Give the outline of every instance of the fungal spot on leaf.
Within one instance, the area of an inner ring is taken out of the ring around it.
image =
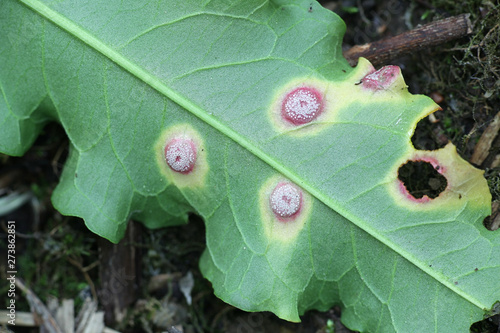
[[[259,209],[264,233],[268,239],[292,244],[292,242],[300,233],[311,216],[313,203],[312,197],[305,191],[298,186],[282,176],[278,174],[267,179],[262,185],[259,191]]]
[[[397,78],[401,76],[401,71],[399,67],[391,65],[389,66],[385,66],[378,70],[374,72],[367,75],[361,80],[363,88],[373,91],[385,90],[387,89],[396,82]]]
[[[287,94],[283,101],[281,112],[283,118],[290,123],[297,126],[308,123],[315,119],[322,111],[322,97],[320,93],[313,88],[305,87],[300,87]]]
[[[419,199],[419,201],[427,201],[435,198],[447,188],[447,181],[445,177],[439,173],[439,167],[434,167],[431,163],[424,161],[420,161],[409,161],[400,167],[398,171],[398,178],[402,183],[409,194],[415,199]]]
[[[192,140],[184,138],[174,138],[166,145],[165,150],[165,159],[167,164],[173,171],[181,173],[186,174],[190,173],[193,169],[195,164],[197,155],[196,148]]]
[[[201,136],[190,124],[183,123],[169,127],[163,131],[157,140],[154,146],[157,164],[163,176],[180,188],[187,187],[204,187],[209,168],[207,161],[207,153],[204,142]]]
[[[290,218],[296,215],[300,212],[302,204],[302,194],[300,190],[294,185],[290,183],[282,182],[277,184],[270,196],[269,200],[271,208],[273,212],[279,219],[283,219]]]
[[[298,137],[316,135],[323,130],[331,127],[334,123],[342,104],[347,102],[342,99],[338,98],[341,90],[341,85],[328,81],[307,77],[294,79],[277,89],[269,105],[268,114],[269,119],[275,130],[280,133]]]

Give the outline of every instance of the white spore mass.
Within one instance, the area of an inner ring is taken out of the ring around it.
[[[313,90],[306,88],[298,88],[287,95],[283,103],[282,110],[282,114],[287,120],[296,125],[300,125],[311,121],[319,114],[321,107],[321,102],[319,97]]]
[[[196,159],[196,150],[194,145],[192,141],[188,139],[181,138],[179,139],[174,139],[166,146],[165,151],[165,158],[167,163],[171,169],[177,172],[182,173],[189,173],[193,169]]]
[[[291,217],[299,211],[301,207],[302,195],[300,191],[297,187],[292,184],[288,183],[279,183],[275,188],[272,193],[270,197],[270,205],[273,212],[278,216],[284,218]]]

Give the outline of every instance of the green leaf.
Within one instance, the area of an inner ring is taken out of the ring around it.
[[[70,139],[70,153],[60,182],[53,195],[53,203],[61,213],[83,217],[90,230],[116,243],[122,237],[127,221],[133,218],[153,229],[186,222],[189,211],[201,215],[206,222],[207,246],[200,263],[203,274],[212,282],[217,296],[247,311],[271,311],[292,322],[309,309],[326,310],[336,304],[342,307],[342,321],[352,329],[370,332],[466,332],[472,322],[480,320],[500,297],[500,235],[483,228],[482,219],[489,214],[491,197],[482,174],[460,158],[452,145],[437,151],[416,151],[409,141],[418,121],[438,108],[428,97],[409,94],[398,67],[390,66],[376,72],[364,58],[352,69],[342,57],[340,44],[345,28],[339,17],[312,1],[189,1],[175,2],[121,1],[83,2],[79,1],[3,0],[0,4],[0,127],[0,151],[13,155],[23,155],[49,120],[61,123]],[[413,197],[398,178],[398,169],[410,160],[429,163],[448,180],[445,190],[435,199]],[[312,105],[313,113],[283,117],[288,100],[292,105]],[[175,170],[172,160],[180,163]]]

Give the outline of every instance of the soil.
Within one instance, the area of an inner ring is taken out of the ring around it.
[[[132,221],[133,234],[122,243],[122,249],[100,239],[86,228],[82,220],[60,215],[51,205],[50,196],[59,179],[68,149],[68,141],[63,131],[57,124],[48,125],[32,148],[22,157],[0,156],[0,196],[15,193],[28,193],[23,204],[0,218],[1,229],[0,248],[5,248],[6,221],[15,220],[17,236],[16,248],[19,273],[24,281],[45,304],[53,297],[60,299],[75,299],[76,311],[82,306],[84,297],[100,297],[100,308],[105,310],[107,325],[123,332],[176,332],[170,328],[173,324],[184,332],[334,332],[351,332],[340,323],[340,309],[335,307],[326,312],[311,311],[305,314],[299,324],[285,322],[268,313],[246,313],[226,304],[213,295],[211,285],[199,274],[198,261],[205,246],[203,221],[193,215],[188,225],[151,231]],[[417,149],[438,149],[451,140],[465,160],[471,160],[479,139],[500,108],[500,6],[493,1],[457,1],[437,0],[401,1],[345,0],[335,2],[325,1],[321,4],[337,12],[346,22],[347,30],[344,42],[344,48],[390,37],[431,21],[469,12],[474,31],[470,35],[443,45],[410,54],[390,63],[400,66],[411,93],[430,95],[443,108],[433,116],[420,121],[412,141]],[[494,201],[500,201],[500,167],[495,164],[495,158],[500,152],[500,136],[491,145],[484,160],[475,164],[485,170]],[[472,332],[500,332],[498,315],[473,325]],[[112,265],[103,261],[106,251],[121,255],[125,271],[116,273]],[[182,290],[190,272],[193,276],[194,288],[191,293],[192,302],[189,306]],[[109,288],[116,288],[117,282],[122,304],[117,305],[103,298]],[[18,311],[29,311],[30,306],[19,292],[16,298]],[[0,279],[5,280],[5,257],[0,259]],[[37,332],[38,328],[16,328],[15,332]],[[0,294],[7,294],[7,287],[0,287]],[[489,228],[494,221],[490,219],[484,222]]]

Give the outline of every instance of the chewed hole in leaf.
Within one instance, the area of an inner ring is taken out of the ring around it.
[[[281,108],[281,114],[284,120],[296,126],[302,125],[310,122],[316,118],[322,111],[323,107],[323,99],[321,94],[313,88],[305,87],[299,87],[287,94],[283,101]]]
[[[439,166],[434,167],[431,163],[423,161],[409,161],[398,169],[398,178],[404,185],[408,193],[415,199],[421,199],[427,197],[433,199],[439,196],[447,187],[447,181],[445,177],[439,173]]]
[[[279,182],[276,186],[270,196],[269,202],[272,210],[276,217],[281,220],[291,218],[299,214],[302,206],[302,194],[300,190],[294,185],[288,182]]]
[[[494,231],[500,228],[500,202],[496,201],[492,202],[492,211],[491,215],[486,217],[483,221],[483,224],[485,228],[491,231]]]
[[[433,123],[429,120],[427,116],[418,122],[414,132],[411,138],[412,145],[419,150],[436,150],[445,147],[448,142],[448,138],[444,133],[439,123]]]
[[[196,148],[192,140],[185,138],[176,138],[169,141],[165,147],[165,159],[168,166],[174,171],[179,173],[186,174],[190,173],[193,169],[196,161],[197,153]]]

